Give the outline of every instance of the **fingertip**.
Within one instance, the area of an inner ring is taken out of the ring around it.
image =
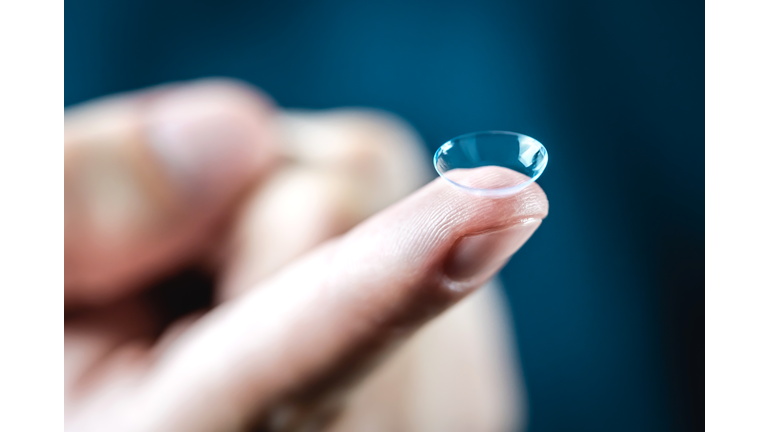
[[[525,243],[541,224],[541,219],[528,219],[505,229],[481,234],[466,236],[458,240],[444,262],[444,273],[447,279],[445,283],[455,291],[462,291],[469,281],[471,286],[475,281],[488,279],[491,275],[500,269],[512,255]]]
[[[445,179],[437,178],[435,182],[445,195],[449,195],[457,201],[457,205],[461,211],[472,213],[488,214],[489,217],[498,219],[502,226],[510,222],[504,215],[514,215],[512,221],[527,218],[543,219],[548,215],[549,205],[546,195],[540,186],[524,174],[504,168],[495,166],[487,166],[477,168],[451,171],[451,181],[462,185],[458,187]],[[508,195],[495,195],[493,192],[507,190],[514,186],[526,184],[522,189]],[[487,195],[472,193],[478,191],[487,193]]]
[[[361,263],[360,267],[346,270],[347,274],[360,273],[373,280],[388,280],[390,286],[412,287],[426,292],[406,294],[406,297],[434,299],[437,303],[456,300],[482,284],[503,266],[507,261],[532,235],[549,211],[546,196],[538,185],[532,184],[514,195],[501,198],[489,198],[469,194],[438,178],[398,204],[380,213],[345,236],[336,259],[339,263],[354,262]],[[466,174],[470,180],[487,185],[499,181],[490,170],[481,167],[475,172]]]

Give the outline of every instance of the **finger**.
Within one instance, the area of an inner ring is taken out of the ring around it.
[[[362,189],[375,192],[359,197],[360,201],[357,205],[364,208],[371,214],[412,192],[432,178],[429,157],[423,153],[423,146],[417,132],[401,119],[388,112],[358,108],[344,108],[316,112],[308,111],[290,111],[280,116],[279,121],[284,154],[301,165],[344,173],[356,179]]]
[[[267,99],[243,84],[220,80],[206,80],[189,84],[166,86],[138,94],[128,94],[90,103],[67,111],[65,125],[65,298],[67,304],[107,301],[188,260],[203,248],[212,232],[227,214],[239,195],[274,162],[273,111]]]
[[[108,306],[82,316],[71,317],[65,322],[64,371],[65,382],[64,391],[68,401],[76,400],[90,389],[89,383],[93,383],[106,359],[120,346],[132,341],[152,338],[156,331],[158,319],[147,306],[134,298],[124,302]]]
[[[342,413],[329,432],[348,432],[365,430],[367,425],[374,424],[381,430],[407,432],[435,431],[448,432],[487,432],[523,430],[525,401],[517,365],[513,334],[509,333],[511,318],[503,308],[504,301],[500,285],[493,280],[429,323],[351,391]]]
[[[209,430],[242,428],[252,415],[263,415],[266,408],[287,397],[307,397],[368,364],[373,358],[412,333],[414,329],[487,281],[530,236],[548,212],[547,198],[536,184],[513,196],[499,199],[485,199],[466,194],[438,179],[398,204],[382,212],[335,241],[328,242],[234,302],[223,305],[198,323],[162,356],[140,395],[147,430]],[[478,186],[492,187],[509,181],[509,174],[522,181],[519,174],[487,167],[468,172],[468,181]]]
[[[281,151],[290,161],[250,196],[231,236],[230,248],[219,297],[225,300],[245,291],[295,258],[324,241],[345,232],[377,211],[403,197],[429,180],[429,164],[418,135],[403,122],[385,113],[366,110],[336,109],[321,111],[286,112],[279,115]]]

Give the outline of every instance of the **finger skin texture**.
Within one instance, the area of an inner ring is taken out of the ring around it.
[[[232,80],[203,80],[189,84],[173,84],[142,92],[110,97],[67,110],[65,118],[65,300],[68,306],[81,304],[98,305],[115,299],[193,259],[205,246],[243,192],[276,161],[277,155],[274,149],[273,109],[269,100],[247,85]]]
[[[279,146],[284,163],[246,201],[230,238],[222,281],[218,299],[230,299],[248,290],[289,262],[326,240],[344,233],[367,218],[422,186],[431,179],[429,157],[420,150],[424,147],[418,135],[403,121],[389,114],[372,110],[333,109],[318,111],[287,111],[279,114]]]
[[[401,202],[380,213],[338,239],[328,242],[257,286],[250,293],[223,305],[201,320],[164,352],[137,394],[138,410],[132,418],[137,429],[172,431],[242,430],[285,398],[312,398],[315,393],[326,391],[329,382],[337,383],[371,365],[376,359],[411,335],[419,326],[486,282],[526,240],[548,213],[548,203],[542,190],[534,184],[512,197],[489,199],[463,193],[439,178]],[[489,166],[468,173],[477,184],[493,185],[508,180]],[[481,234],[487,237],[468,248],[481,251],[483,241],[497,256],[482,256],[483,263],[470,263],[464,245]]]

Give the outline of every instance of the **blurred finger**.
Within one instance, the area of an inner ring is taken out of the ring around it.
[[[427,156],[421,152],[422,145],[417,134],[403,122],[388,114],[368,110],[350,109],[336,109],[316,112],[304,111],[290,111],[279,114],[280,148],[287,162],[279,172],[264,183],[249,199],[233,233],[220,298],[226,299],[246,290],[290,261],[325,240],[345,232],[372,214],[406,195],[428,181],[430,171]]]
[[[151,338],[156,330],[158,319],[152,312],[137,300],[131,300],[106,307],[95,312],[67,319],[65,327],[64,368],[65,384],[64,389],[67,402],[76,401],[78,395],[86,392],[91,382],[96,381],[93,377],[99,373],[101,363],[118,347],[132,340]]]
[[[373,217],[338,240],[326,244],[261,284],[246,296],[222,306],[204,318],[166,352],[147,381],[139,398],[146,430],[192,430],[243,429],[253,415],[263,415],[265,409],[286,398],[310,398],[363,368],[380,354],[412,333],[416,328],[487,281],[530,236],[549,211],[545,195],[535,184],[515,196],[499,199],[485,199],[466,194],[438,179],[398,204]],[[475,184],[490,187],[509,180],[506,173],[487,167],[467,173]]]
[[[141,283],[170,270],[199,253],[239,196],[277,158],[274,146],[273,111],[268,100],[244,84],[221,80],[205,80],[188,84],[164,86],[147,92],[123,95],[89,103],[67,111],[65,125],[65,297],[67,304],[104,302],[120,295]]]
[[[316,112],[308,111],[289,111],[280,116],[279,120],[284,156],[304,166],[345,173],[354,178],[362,190],[371,192],[360,197],[357,205],[372,214],[415,190],[433,178],[429,157],[424,152],[418,133],[402,120],[390,113],[376,110],[359,108],[344,108]]]
[[[335,432],[369,431],[374,432],[498,432],[502,431],[515,432],[524,430],[525,414],[525,397],[514,348],[512,327],[498,281],[494,279],[484,286],[424,326],[403,346],[354,388],[347,399],[340,417],[329,430]]]

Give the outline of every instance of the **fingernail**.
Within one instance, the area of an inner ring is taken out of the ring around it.
[[[506,262],[512,254],[518,250],[530,237],[540,224],[542,220],[534,219],[500,231],[465,237],[460,240],[454,249],[453,254],[448,260],[445,267],[445,273],[450,279],[458,281],[487,277],[499,270]]]
[[[204,198],[218,195],[236,185],[243,183],[243,178],[254,171],[259,156],[256,151],[258,141],[263,133],[257,120],[249,117],[249,112],[241,112],[224,98],[209,89],[197,89],[193,87],[174,90],[154,101],[148,115],[148,133],[149,145],[172,179],[181,189],[197,198]]]

